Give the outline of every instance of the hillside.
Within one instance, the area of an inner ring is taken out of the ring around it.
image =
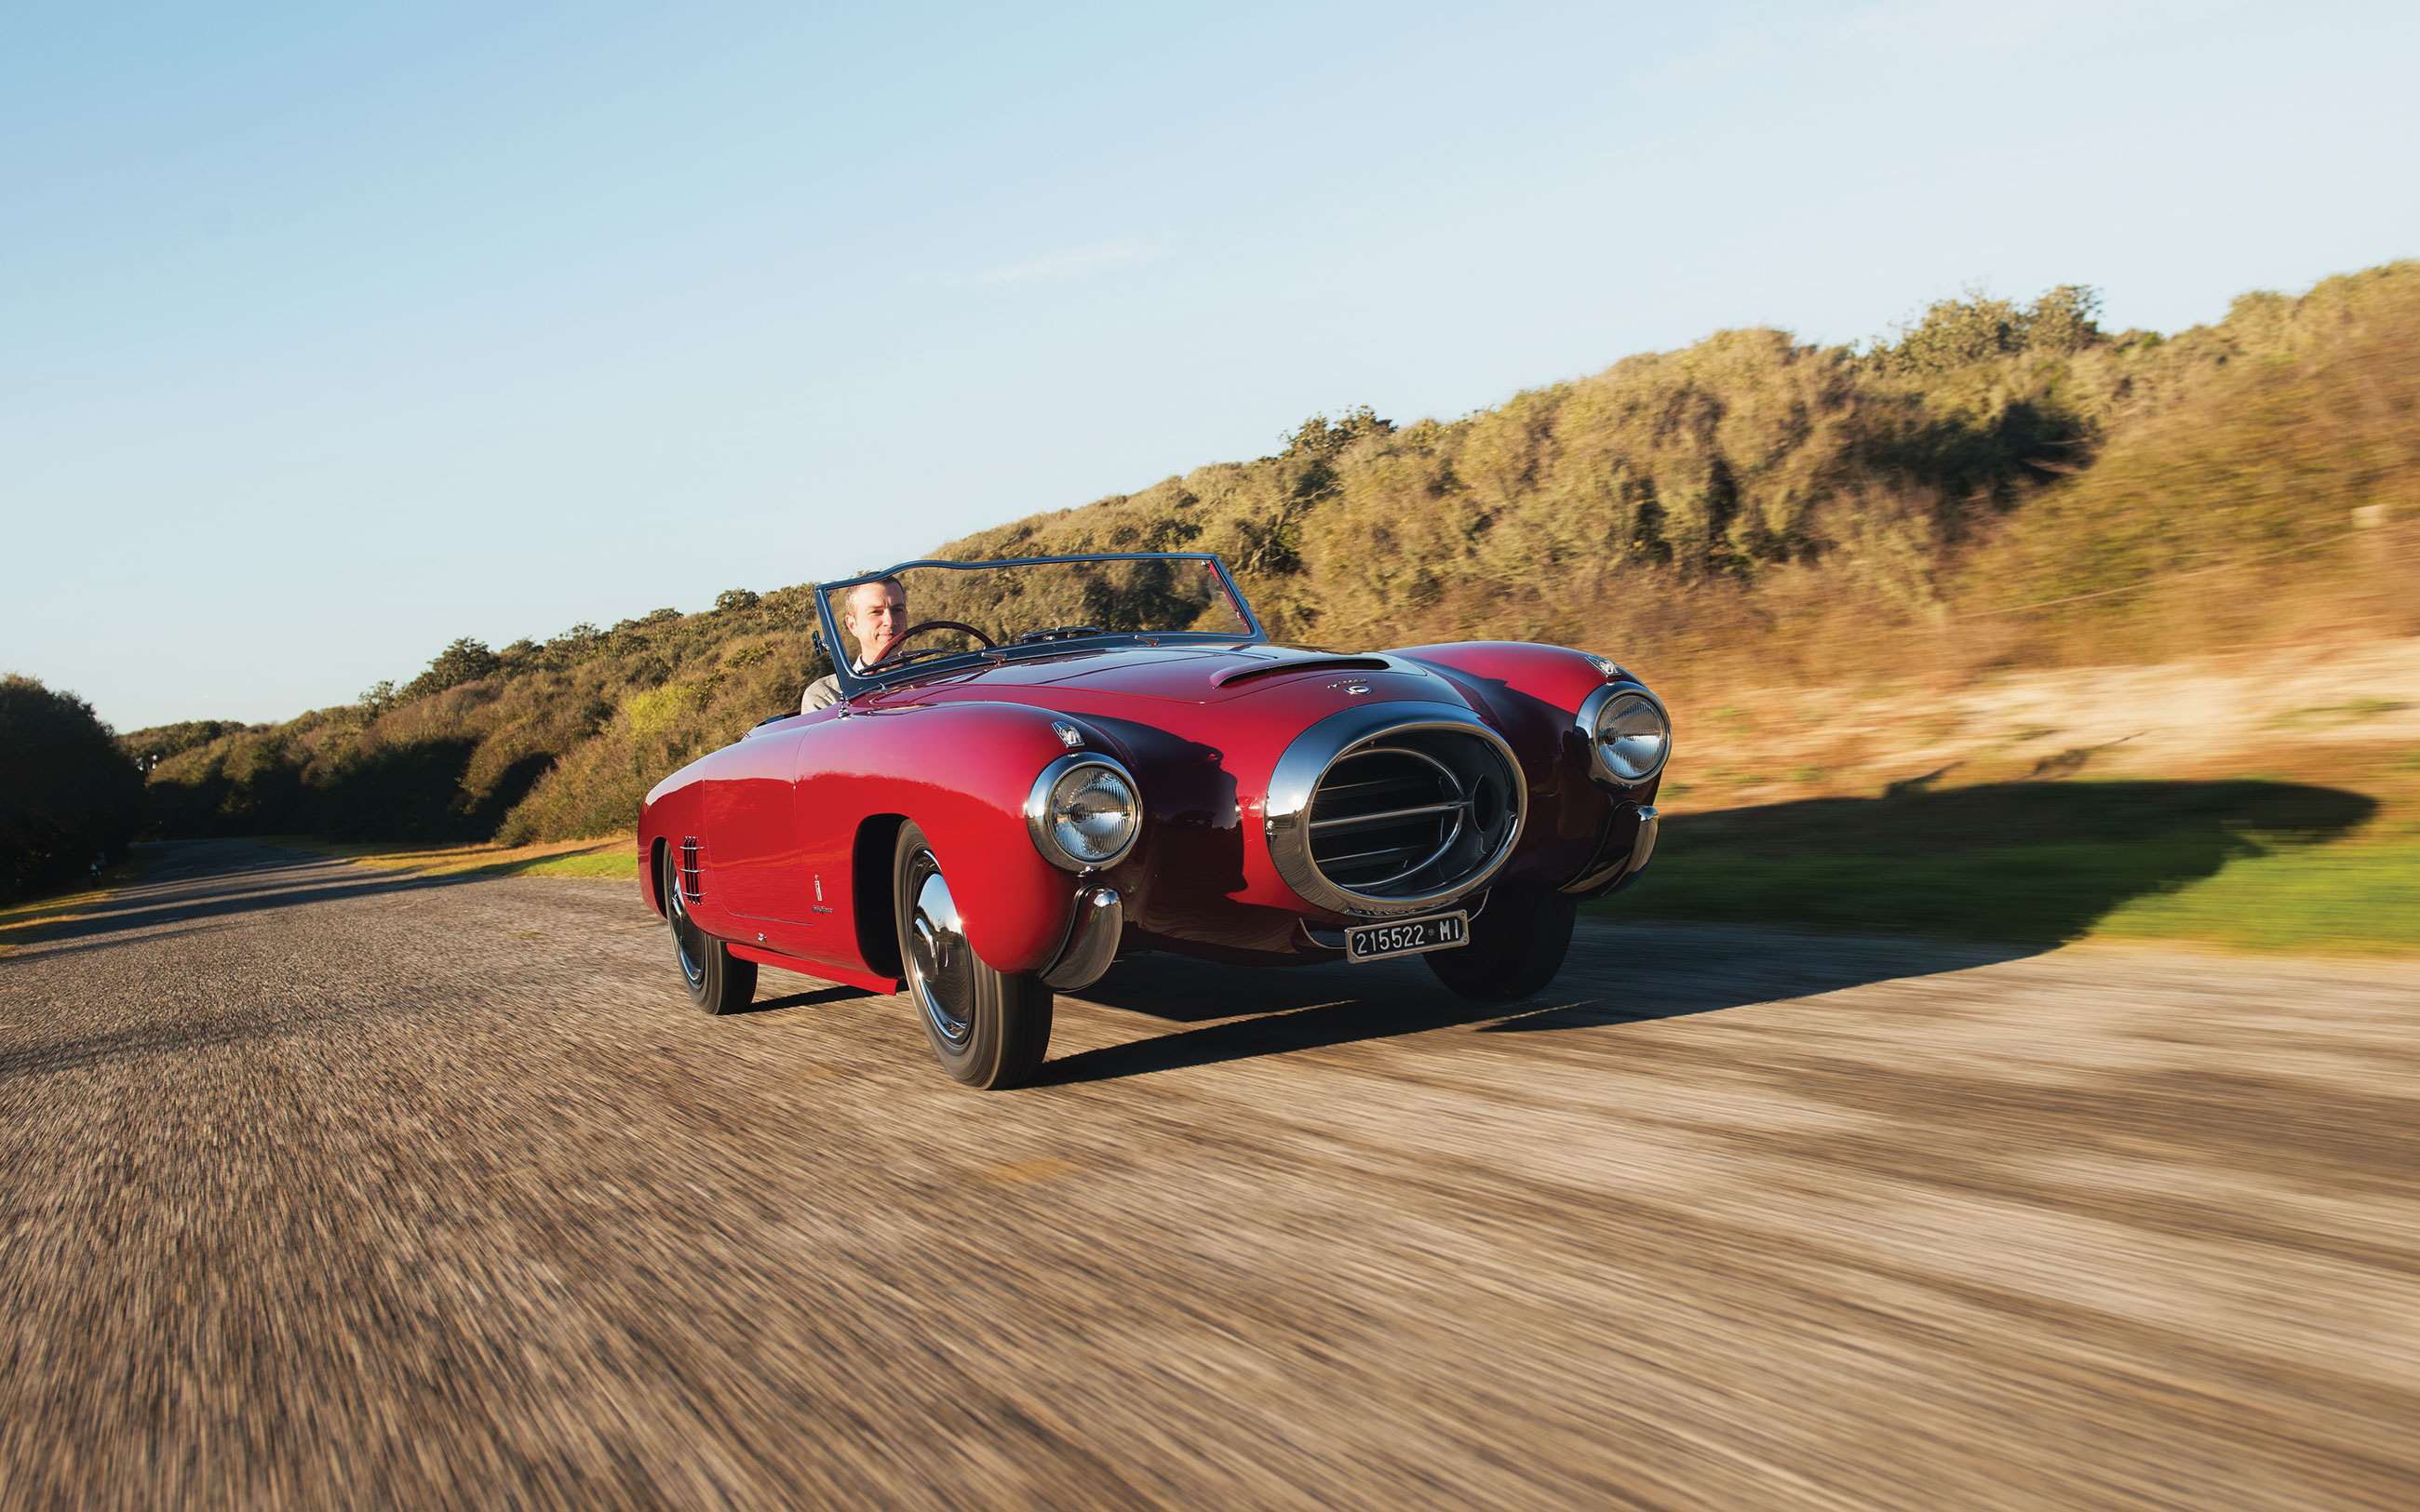
[[[1459,421],[1395,424],[1367,410],[1305,421],[1276,456],[1202,467],[1135,493],[1005,524],[937,548],[936,556],[1195,548],[1225,554],[1275,635],[1342,649],[1472,636],[1552,640],[1615,654],[1670,690],[1912,676],[1947,687],[1989,670],[2140,660],[2366,634],[2420,634],[2420,596],[2408,590],[2420,542],[2420,264],[2398,263],[2323,282],[2304,296],[2244,295],[2223,322],[2174,335],[2099,331],[2090,291],[2065,286],[2024,307],[1979,297],[1942,303],[1872,350],[1805,346],[1778,330],[1733,331],[1513,398]],[[655,779],[795,702],[811,675],[804,586],[760,595],[735,589],[706,613],[667,610],[500,648],[457,641],[412,682],[271,727],[180,724],[122,737],[148,770],[153,823],[164,834],[302,832],[351,837],[556,839],[627,829]]]

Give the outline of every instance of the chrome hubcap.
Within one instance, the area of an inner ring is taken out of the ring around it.
[[[930,852],[920,852],[911,862],[908,884],[913,908],[909,923],[908,976],[914,995],[934,1031],[952,1045],[963,1045],[970,1036],[973,980],[971,953],[952,894]]]
[[[666,891],[669,919],[679,963],[686,978],[692,987],[701,984],[704,979],[702,933],[687,913],[677,871],[668,866],[666,870]]]

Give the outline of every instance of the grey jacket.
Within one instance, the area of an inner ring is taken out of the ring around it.
[[[801,714],[838,703],[842,697],[835,674],[828,674],[810,683],[805,689],[800,707]]]

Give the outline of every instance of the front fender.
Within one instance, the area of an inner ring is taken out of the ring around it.
[[[1391,653],[1449,673],[1465,691],[1499,715],[1510,713],[1519,699],[1536,701],[1568,716],[1575,713],[1589,695],[1609,680],[1606,665],[1586,653],[1558,646],[1509,641],[1474,641],[1405,647]]]
[[[1042,768],[1069,750],[1051,727],[1068,720],[1034,707],[1001,703],[951,702],[852,712],[826,745],[835,748],[814,770],[799,773],[798,801],[811,811],[900,815],[918,825],[943,869],[970,944],[983,962],[1007,974],[1036,971],[1051,964],[1068,933],[1078,878],[1044,858],[1029,835],[1023,807]]]
[[[1610,826],[1654,799],[1662,776],[1620,792],[1591,779],[1588,742],[1577,729],[1577,715],[1592,695],[1615,681],[1635,681],[1610,663],[1579,650],[1525,642],[1477,641],[1405,647],[1392,654],[1432,668],[1450,679],[1475,706],[1484,709],[1521,755],[1533,781],[1530,828],[1504,874],[1560,885],[1610,841]]]

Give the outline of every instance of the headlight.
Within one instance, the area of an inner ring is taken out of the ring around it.
[[[1670,753],[1670,726],[1667,716],[1652,698],[1640,689],[1607,687],[1591,696],[1583,709],[1583,730],[1590,742],[1592,764],[1597,775],[1616,783],[1637,784],[1656,775]]]
[[[1140,826],[1140,803],[1133,779],[1122,766],[1097,754],[1063,756],[1045,768],[1033,786],[1025,809],[1030,831],[1038,849],[1052,864],[1078,871],[1112,865],[1132,846]]]

